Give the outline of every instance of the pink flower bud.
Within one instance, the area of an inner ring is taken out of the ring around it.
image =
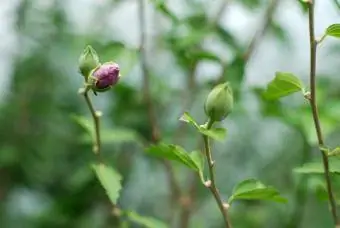
[[[113,62],[107,62],[94,69],[92,73],[91,82],[92,88],[94,91],[101,92],[108,90],[118,82],[120,76],[119,71],[120,73],[120,69],[118,64]]]

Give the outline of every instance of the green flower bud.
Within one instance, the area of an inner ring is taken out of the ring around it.
[[[84,50],[79,59],[79,67],[80,73],[85,77],[86,81],[88,77],[92,70],[98,66],[100,64],[98,55],[97,54],[95,50],[89,45],[84,49]]]
[[[204,109],[207,116],[213,121],[221,121],[223,120],[232,112],[234,100],[233,102],[233,94],[232,89],[229,83],[227,81],[226,83],[220,84],[214,87],[210,93],[209,93],[204,105]]]

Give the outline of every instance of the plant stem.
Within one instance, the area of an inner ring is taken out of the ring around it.
[[[224,204],[222,200],[218,189],[216,185],[215,175],[214,164],[212,157],[211,149],[209,144],[209,140],[208,136],[204,135],[203,134],[205,152],[206,158],[208,163],[210,180],[206,185],[210,190],[214,197],[223,216],[225,225],[226,228],[230,228],[232,227],[228,216],[228,206],[230,205]],[[211,128],[214,122],[211,120],[209,120],[207,125],[207,129]]]
[[[309,26],[310,48],[310,86],[311,90],[310,103],[311,108],[316,132],[319,145],[319,147],[324,147],[324,141],[320,123],[317,105],[316,96],[316,60],[317,42],[315,38],[314,25],[314,12],[315,0],[309,0],[308,4],[309,12]],[[329,165],[329,161],[327,155],[321,150],[320,150],[322,157],[324,169],[324,174],[326,182],[329,201],[331,209],[332,216],[334,221],[334,224],[338,224],[336,204],[335,201],[330,178]]]
[[[147,107],[148,120],[151,128],[151,141],[154,143],[158,143],[162,138],[160,129],[158,125],[157,118],[155,110],[154,105],[150,92],[150,77],[148,65],[147,60],[146,43],[146,25],[145,4],[144,0],[138,0],[139,7],[138,10],[139,21],[140,35],[139,39],[140,45],[140,50],[141,72],[143,80],[143,98],[145,103]],[[169,199],[171,211],[169,219],[171,223],[173,219],[175,214],[175,205],[178,201],[181,194],[181,190],[177,182],[173,168],[171,162],[165,159],[161,159],[165,169],[167,176],[171,194]]]
[[[100,112],[95,111],[94,107],[88,93],[88,90],[85,90],[83,94],[88,107],[92,116],[94,124],[95,134],[93,145],[93,150],[94,154],[98,157],[99,161],[101,161],[101,157],[100,153],[101,149],[101,145],[100,128],[100,116],[101,116]]]

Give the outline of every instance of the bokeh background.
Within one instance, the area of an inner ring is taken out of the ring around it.
[[[236,184],[246,178],[256,178],[269,185],[275,186],[288,200],[287,204],[252,201],[236,203],[229,213],[235,228],[320,228],[333,227],[327,203],[322,175],[305,175],[293,173],[293,169],[307,162],[321,159],[317,145],[309,107],[300,94],[292,95],[278,102],[269,102],[262,99],[261,92],[277,71],[294,72],[308,85],[309,63],[308,23],[305,8],[298,0],[151,0],[144,1],[144,11],[139,0],[0,0],[0,225],[4,228],[57,228],[152,227],[123,218],[119,219],[112,216],[110,203],[90,167],[94,159],[91,149],[91,139],[79,123],[79,118],[90,118],[84,99],[76,93],[83,82],[77,67],[78,57],[88,43],[97,50],[102,62],[113,60],[120,64],[123,77],[114,89],[94,98],[95,106],[103,112],[103,154],[105,161],[114,167],[123,176],[122,189],[118,204],[120,208],[162,221],[167,227],[184,228],[223,228],[221,215],[211,194],[188,169],[176,163],[163,161],[147,155],[143,148],[154,141],[150,117],[150,100],[155,115],[152,119],[159,131],[162,141],[181,145],[188,150],[199,149],[201,138],[192,128],[182,125],[178,120],[184,111],[188,111],[202,124],[205,120],[203,105],[206,95],[218,79],[231,81],[235,92],[236,106],[234,111],[223,124],[228,130],[228,138],[223,142],[214,143],[213,152],[216,162],[217,184],[224,198],[228,197]],[[318,53],[318,98],[322,125],[327,143],[330,147],[340,146],[340,42],[328,37],[322,44]],[[340,21],[340,11],[335,0],[319,0],[316,4],[316,34],[320,37],[327,26]],[[340,200],[340,179],[332,175],[336,197]],[[145,78],[149,79],[149,89],[146,94]],[[146,63],[146,70],[141,68],[142,57]],[[140,55],[141,41],[146,54]]]

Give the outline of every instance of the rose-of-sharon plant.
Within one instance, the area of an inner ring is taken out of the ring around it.
[[[220,84],[214,87],[210,93],[209,94],[205,102],[204,109],[207,116],[213,121],[221,121],[223,120],[232,112],[233,108],[233,94],[232,89],[229,83],[227,81],[226,83]]]
[[[98,92],[103,92],[108,90],[117,83],[120,77],[120,68],[118,64],[113,62],[107,62],[103,64],[94,69],[91,74],[90,81],[91,87],[93,91]]]

